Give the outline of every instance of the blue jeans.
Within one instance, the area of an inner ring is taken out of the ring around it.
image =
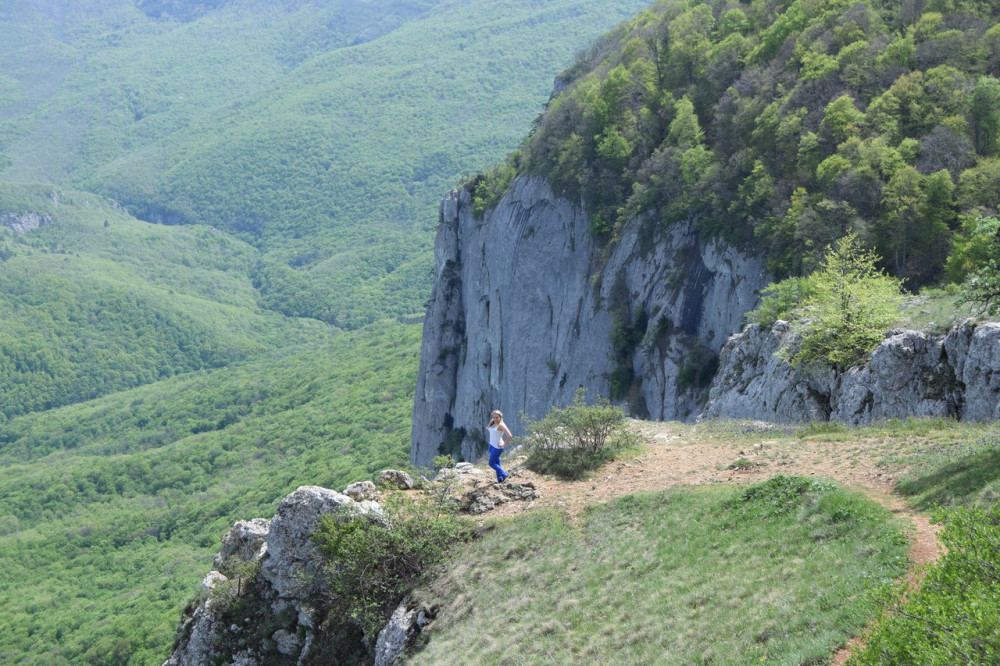
[[[497,479],[498,482],[502,482],[508,475],[503,469],[500,463],[500,457],[504,450],[490,445],[489,448],[489,466],[496,471]]]

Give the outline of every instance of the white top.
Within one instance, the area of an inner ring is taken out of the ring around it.
[[[490,445],[496,448],[500,448],[499,446],[502,442],[502,433],[499,426],[494,426],[490,427],[487,427],[490,437]]]

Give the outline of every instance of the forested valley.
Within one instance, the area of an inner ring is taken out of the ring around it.
[[[168,655],[182,607],[194,597],[221,536],[237,520],[271,514],[280,498],[301,484],[341,487],[386,467],[405,465],[422,314],[433,277],[432,246],[438,200],[462,175],[484,168],[514,148],[552,90],[553,79],[589,41],[644,6],[642,2],[458,2],[419,0],[275,2],[260,0],[88,0],[70,3],[41,0],[0,9],[0,316],[0,550],[3,554],[0,660],[5,663],[160,664]]]

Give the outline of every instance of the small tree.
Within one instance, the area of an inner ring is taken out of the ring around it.
[[[970,303],[981,312],[994,316],[1000,312],[1000,217],[984,218],[980,217],[973,222],[968,237],[961,239],[948,262],[955,266],[955,273],[964,268],[968,274],[959,303]]]
[[[803,318],[800,345],[783,353],[794,366],[817,361],[824,363],[838,370],[843,370],[859,363],[876,347],[886,331],[899,317],[900,281],[886,275],[876,267],[877,255],[861,247],[856,236],[852,232],[838,241],[828,252],[820,268],[811,277],[813,291],[804,302],[804,310],[799,316]]]
[[[769,326],[778,319],[786,319],[797,323],[801,338],[798,347],[783,348],[779,353],[796,367],[818,360],[840,371],[861,362],[866,354],[875,348],[885,332],[899,316],[900,280],[884,275],[876,266],[877,256],[861,247],[855,235],[851,232],[829,248],[818,270],[804,278],[791,278],[769,286],[759,307],[746,315],[747,321]]]

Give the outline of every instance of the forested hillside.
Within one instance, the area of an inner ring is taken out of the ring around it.
[[[974,1],[891,2],[843,0],[829,3],[765,0],[742,3],[667,0],[630,21],[599,42],[565,74],[569,87],[552,102],[529,141],[500,168],[474,182],[480,202],[494,201],[514,171],[542,173],[570,199],[582,198],[592,215],[592,232],[611,240],[625,220],[649,212],[665,224],[692,217],[704,235],[717,235],[767,256],[768,266],[777,277],[814,271],[827,246],[851,230],[880,255],[884,268],[912,290],[945,279],[960,281],[978,262],[968,241],[1000,207],[1000,16],[994,4]]]
[[[565,2],[162,0],[33,0],[0,6],[0,467],[0,548],[5,556],[0,583],[6,602],[0,616],[0,663],[160,664],[169,651],[180,610],[192,597],[221,536],[235,520],[272,513],[277,500],[302,483],[339,487],[405,461],[419,341],[419,320],[432,278],[431,244],[438,198],[465,172],[483,167],[515,146],[550,94],[553,77],[594,37],[646,4],[640,0]]]
[[[0,210],[30,210],[50,222],[23,235],[0,227],[0,371],[0,423],[19,414],[50,409],[197,370],[220,367],[275,349],[329,338],[336,331],[313,320],[288,318],[260,308],[251,282],[251,269],[258,256],[257,250],[231,236],[204,225],[169,228],[140,222],[92,194],[33,186],[0,185]]]
[[[287,315],[317,318],[342,327],[357,327],[384,315],[421,314],[430,284],[430,242],[439,198],[461,174],[483,168],[516,144],[550,93],[553,78],[590,39],[647,4],[644,0],[542,2],[427,0],[273,2],[262,0],[147,2],[92,0],[67,7],[51,0],[9,9],[0,33],[0,87],[0,174],[4,179],[55,182],[113,197],[142,219],[174,224],[203,223],[225,230],[264,251],[252,269],[264,305]]]

